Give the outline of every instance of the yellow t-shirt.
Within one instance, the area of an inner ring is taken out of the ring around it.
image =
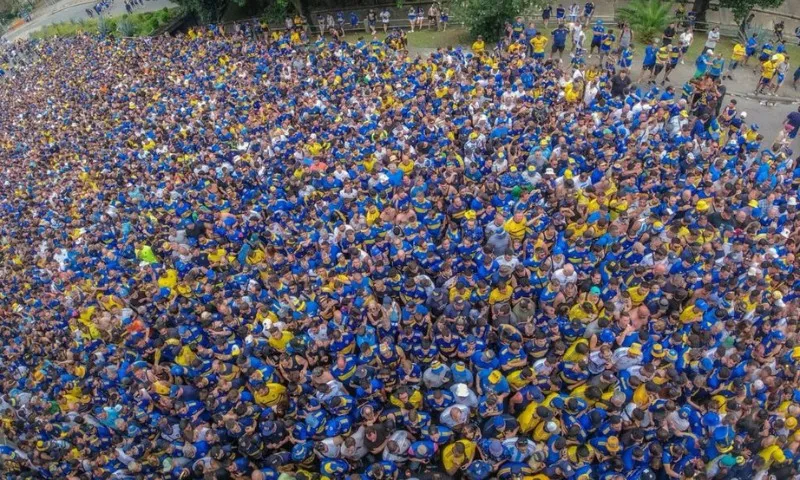
[[[444,448],[442,452],[442,459],[445,470],[451,475],[458,471],[460,467],[471,462],[474,456],[476,448],[476,444],[470,440],[462,439]],[[454,447],[457,442],[464,446],[465,453],[463,458],[456,460],[453,453]]]
[[[257,404],[270,407],[274,406],[281,402],[286,392],[286,387],[278,383],[269,383],[266,385],[268,388],[268,392],[263,392],[262,390],[254,392],[254,398]]]
[[[762,63],[762,77],[766,79],[772,79],[775,73],[777,66],[772,61],[768,60]]]
[[[527,230],[527,226],[525,221],[521,222],[516,222],[513,218],[509,218],[504,225],[505,229],[513,239],[518,240],[522,240],[524,237]]]
[[[484,52],[485,48],[485,42],[481,40],[477,40],[479,41],[475,41],[472,45],[472,48],[473,52],[477,54],[481,54]]]
[[[271,347],[281,352],[285,352],[287,344],[294,338],[292,333],[288,331],[283,331],[280,338],[276,339],[272,337],[269,338],[268,342]]]
[[[745,58],[746,50],[742,44],[738,43],[734,45],[732,54],[731,59],[734,61],[741,61]]]
[[[503,291],[498,288],[493,289],[490,294],[489,299],[489,304],[493,305],[497,303],[508,301],[511,297],[513,293],[513,289],[511,286],[507,285]]]
[[[543,36],[534,36],[530,41],[534,53],[544,53],[545,46],[548,41],[547,37]]]

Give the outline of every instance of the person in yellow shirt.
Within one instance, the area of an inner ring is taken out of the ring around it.
[[[482,55],[485,51],[485,43],[482,36],[478,36],[476,40],[472,45],[472,50],[475,55]]]
[[[504,225],[505,230],[509,233],[513,240],[518,240],[520,241],[524,239],[525,235],[528,231],[527,223],[523,212],[518,211],[513,216],[513,217],[506,221]]]
[[[695,302],[694,305],[687,306],[681,313],[679,319],[682,324],[691,323],[696,322],[702,319],[703,314],[707,308],[707,301],[700,299]]]
[[[765,88],[769,86],[772,82],[776,72],[779,62],[776,61],[774,55],[773,57],[763,62],[761,66],[761,77],[758,83],[757,87],[755,91],[756,94],[761,94]]]
[[[744,61],[746,54],[746,48],[741,42],[737,42],[734,46],[732,52],[728,69],[725,76],[722,78],[733,79],[732,72],[737,68],[740,63]]]
[[[447,473],[452,476],[456,474],[464,465],[468,465],[473,460],[476,448],[476,444],[470,440],[462,439],[444,448],[442,452],[442,459],[444,467]]]
[[[272,407],[282,402],[286,397],[286,387],[278,383],[267,383],[260,387],[255,391],[253,393],[254,399],[256,403],[262,406]]]
[[[514,289],[504,281],[500,280],[496,288],[491,291],[489,298],[489,304],[493,306],[498,303],[505,302],[509,301],[514,291]]]
[[[537,31],[536,34],[530,41],[533,51],[533,58],[539,60],[543,60],[545,55],[545,47],[549,39],[543,35],[540,31]]]
[[[276,350],[281,352],[285,352],[288,344],[294,337],[290,331],[286,330],[281,330],[277,328],[273,328],[270,334],[268,342],[270,346]]]
[[[644,282],[635,287],[632,287],[627,290],[630,296],[631,301],[633,306],[638,306],[642,304],[647,296],[649,292],[649,285]]]

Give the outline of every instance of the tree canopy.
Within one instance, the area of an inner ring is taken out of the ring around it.
[[[505,21],[511,21],[522,13],[534,7],[542,6],[547,2],[543,0],[466,0],[462,2],[455,2],[454,7],[458,13],[458,17],[463,20],[473,35],[480,35],[490,41],[498,39],[501,35]]]
[[[720,7],[731,9],[738,24],[747,18],[747,17],[754,8],[761,8],[768,9],[780,7],[784,0],[720,0]]]

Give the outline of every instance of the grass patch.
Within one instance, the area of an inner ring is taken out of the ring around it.
[[[407,30],[408,45],[411,49],[415,48],[434,49],[444,47],[462,45],[471,45],[472,42],[470,33],[466,29],[455,27],[457,28],[449,28],[445,31],[440,31],[426,30],[411,32]],[[345,40],[352,43],[357,42],[362,37],[366,40],[372,39],[370,35],[362,31],[349,33],[344,36]],[[379,40],[383,41],[385,36],[382,30],[379,30],[377,36]]]
[[[158,28],[168,23],[178,16],[179,8],[165,8],[158,11],[142,12],[131,14],[126,14],[110,18],[106,18],[107,28],[113,35],[132,36],[145,36],[150,34]],[[93,34],[99,33],[98,22],[97,18],[83,20],[79,22],[65,22],[47,25],[32,33],[30,37],[41,39],[55,37],[69,37],[84,33]],[[122,23],[130,25],[129,32],[127,27],[121,27]]]

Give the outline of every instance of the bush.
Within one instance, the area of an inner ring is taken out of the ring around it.
[[[675,21],[675,17],[672,13],[672,3],[658,0],[632,0],[630,3],[617,9],[618,17],[628,23],[636,34],[640,43],[648,44],[658,37],[671,22]]]
[[[117,30],[122,36],[127,37],[131,37],[136,34],[136,30],[128,15],[124,15],[119,21],[117,25]]]
[[[464,0],[466,1],[453,3],[454,8],[459,19],[464,19],[466,25],[472,34],[476,36],[481,35],[488,41],[497,40],[503,33],[503,29],[505,21],[511,21],[525,11],[533,7],[545,5],[545,0]]]
[[[175,16],[177,9],[164,9],[159,11],[140,13],[129,15],[125,14],[114,18],[104,17],[66,22],[48,25],[32,33],[30,37],[40,39],[55,37],[68,37],[75,36],[81,33],[110,35],[117,31],[123,36],[139,36],[148,35],[161,26],[169,22]]]

